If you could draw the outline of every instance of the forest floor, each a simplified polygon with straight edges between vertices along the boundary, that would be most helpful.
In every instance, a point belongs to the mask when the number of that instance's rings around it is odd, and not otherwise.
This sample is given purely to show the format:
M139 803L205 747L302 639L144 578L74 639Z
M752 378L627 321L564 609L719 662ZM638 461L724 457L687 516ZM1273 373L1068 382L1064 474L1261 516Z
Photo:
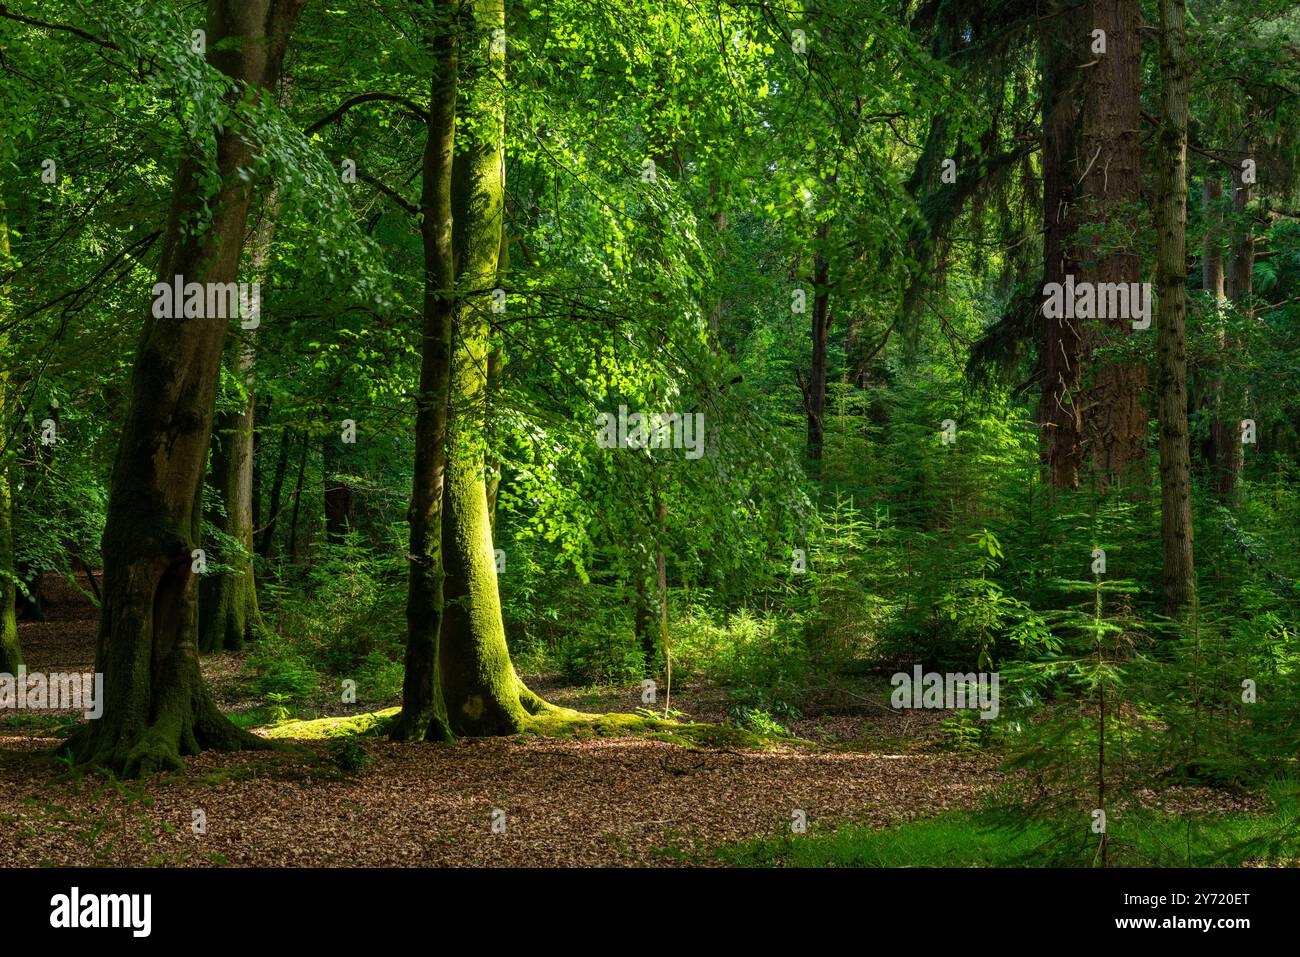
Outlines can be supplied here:
M187 760L184 771L139 782L116 782L97 775L74 775L51 753L71 718L55 713L12 712L0 719L0 866L287 866L666 865L710 862L709 849L738 840L790 833L796 810L805 814L809 833L849 822L878 827L979 804L1000 779L991 757L942 751L938 743L941 714L869 709L867 703L828 699L820 713L794 723L792 732L807 741L758 750L697 748L644 738L560 739L533 737L462 741L452 746L397 744L375 737L355 738L348 762L340 762L337 743L310 740L267 752L207 753ZM91 603L60 580L48 587L47 621L19 626L28 668L31 672L91 671L97 618ZM583 691L537 675L528 683L553 702L586 710L635 712L640 705L639 688ZM232 711L252 706L241 654L205 658L204 671L220 702ZM724 718L723 696L706 688L674 688L672 706L703 722ZM504 834L492 823L505 812ZM337 706L339 714L372 710Z
M304 742L291 750L229 754L210 752L188 760L184 771L138 784L109 781L97 776L70 777L50 752L59 742L57 726L68 719L53 712L12 712L0 720L0 866L105 865L383 866L388 865L646 865L679 863L723 842L789 832L795 810L805 812L809 830L841 821L884 825L977 803L996 778L987 759L924 751L936 715L875 713L838 703L790 728L811 742L757 750L711 750L640 738L577 740L528 737L460 742L452 746L394 744L380 738L353 738L366 756L359 771L342 772L327 741ZM21 639L30 672L92 671L97 617L95 606L60 579L49 579L45 621L20 624ZM555 679L535 675L529 685L553 702L586 710L634 712L640 706L639 687L594 691L562 687ZM223 706L235 711L252 705L240 653L205 658L204 673ZM700 721L724 718L723 697L704 688L674 688L672 706ZM493 832L495 810L505 811L505 833ZM205 834L194 834L195 812L202 812Z

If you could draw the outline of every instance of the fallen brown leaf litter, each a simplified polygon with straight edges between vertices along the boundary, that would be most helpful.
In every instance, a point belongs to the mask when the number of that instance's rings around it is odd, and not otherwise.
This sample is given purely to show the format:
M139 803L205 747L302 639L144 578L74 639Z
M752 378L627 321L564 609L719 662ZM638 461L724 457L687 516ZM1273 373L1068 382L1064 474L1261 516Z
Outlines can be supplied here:
M0 737L0 866L66 865L407 866L581 866L673 864L680 861L663 848L695 849L754 836L788 833L793 810L805 811L812 831L836 821L881 825L975 804L993 777L980 762L946 756L898 756L816 751L801 747L759 752L706 751L645 739L559 740L529 738L466 741L453 746L395 744L377 738L357 741L370 758L363 772L348 775L333 770L327 745L308 745L313 761L293 752L205 754L190 760L184 773L121 789L93 778L54 783L58 765L34 760L31 751L54 744L50 739ZM493 831L494 811L504 812L504 834ZM205 834L194 834L195 811L201 811Z
M988 761L945 755L887 755L791 746L764 751L704 750L640 738L583 740L523 738L465 741L452 746L396 744L377 738L353 739L365 755L359 772L343 773L328 742L309 742L292 751L205 754L189 759L184 772L140 783L110 783L92 774L73 780L48 752L59 742L45 730L24 730L21 721L5 720L0 729L0 866L90 865L377 866L578 866L674 864L684 859L664 849L688 852L743 838L789 832L793 811L804 811L812 831L841 822L885 824L975 803L996 778ZM22 624L22 636L32 670L89 670L93 662L94 611L81 595L56 578L47 582L47 622ZM581 692L540 677L534 687L558 703L594 711L634 711L640 706L639 688ZM881 735L874 715L837 714L797 723L791 731L829 744ZM242 655L205 658L204 673L225 707L249 707L239 676ZM676 691L673 704L699 721L725 718L723 697L705 686Z
M793 723L792 733L820 743L753 751L695 749L642 738L578 740L529 737L463 741L455 745L397 744L378 738L350 739L352 773L341 771L335 744L311 741L286 751L205 754L189 759L183 772L142 782L113 783L92 775L72 779L49 753L58 739L5 721L0 730L0 866L634 866L708 862L702 851L735 840L789 833L793 813L804 811L810 834L845 822L882 826L979 804L1000 779L991 758L913 750L934 740L941 717L837 706L832 700L824 713ZM47 651L66 671L90 668L94 627L64 611L52 613L47 635L22 626L34 670ZM532 684L555 702L588 710L634 711L639 688L581 692L541 677ZM722 696L708 687L687 687L674 695L674 705L698 720L720 720L726 712ZM218 656L204 661L205 672L229 707L239 695L239 656Z

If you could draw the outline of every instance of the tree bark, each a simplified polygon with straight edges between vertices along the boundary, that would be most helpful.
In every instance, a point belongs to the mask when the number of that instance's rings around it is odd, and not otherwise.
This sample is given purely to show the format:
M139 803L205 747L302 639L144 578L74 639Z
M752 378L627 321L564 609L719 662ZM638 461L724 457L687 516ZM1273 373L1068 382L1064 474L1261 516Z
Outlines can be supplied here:
M1253 274L1255 246L1249 208L1253 186L1243 182L1240 164L1232 169L1232 205L1231 253L1226 276L1226 295L1239 310L1247 310L1253 290ZM1218 462L1215 487L1220 498L1226 501L1233 498L1244 461L1244 450L1239 429L1239 419L1229 419L1223 423L1224 434L1223 455ZM1243 344L1226 335L1223 352L1225 356L1244 351ZM1238 155L1245 159L1249 154L1249 144L1240 138L1235 145ZM1240 402L1224 402L1228 408L1247 408L1247 396L1240 395ZM1240 362L1245 355L1235 355Z
M11 456L6 449L0 464L0 673L15 674L23 659L17 630L16 609L17 588L12 523L12 502L9 480ZM6 210L3 195L0 195L0 273L8 269L10 252ZM0 367L0 421L8 425L10 403L9 372L5 356L5 365ZM0 333L0 350L7 351L7 335ZM0 310L6 311L7 300L0 288ZM5 314L0 329L8 328L11 317Z
M242 553L217 555L222 564L234 566L235 571L207 575L201 579L199 587L199 650L204 653L241 649L252 636L260 621L252 560L254 524L252 492L253 478L254 397L251 392L253 356L250 345L236 344L235 374L251 388L240 409L218 415L214 426L209 481L223 508L210 510L208 521L216 528L237 541Z
M1157 143L1157 195L1156 199L1158 327L1158 402L1163 572L1162 587L1165 612L1180 619L1195 599L1189 434L1187 413L1186 292L1187 154L1188 125L1188 65L1185 47L1185 0L1159 0L1160 39L1159 46L1161 121Z
M438 648L444 605L441 528L453 324L456 307L452 196L459 61L459 32L453 0L438 0L435 30L431 43L435 59L424 153L421 204L421 232L424 254L424 286L421 377L417 398L416 445L412 499L409 511L409 574L406 612L407 632L402 710L390 734L395 740L446 739L450 734L438 676Z
M335 431L325 434L322 447L323 503L327 541L332 544L341 544L355 524L353 489L339 476L344 460L340 432Z
M266 519L257 542L257 554L264 558L270 558L282 505L283 485L287 473L292 433L287 427L281 431L275 469L272 481Z
M305 430L301 435L301 448L295 486L293 506L291 514L288 546L290 565L296 565L299 553L298 542L298 536L301 498L303 489L305 471L311 445L310 436Z
M1208 432L1202 445L1204 465L1216 491L1221 485L1224 468L1230 468L1234 458L1241 451L1236 425L1227 418L1224 397L1223 365L1230 345L1224 320L1227 302L1222 244L1224 236L1224 220L1222 204L1222 182L1215 176L1207 163L1202 189L1202 216L1205 227L1202 248L1202 285L1214 311L1212 321L1215 325L1216 354L1208 358L1201 405L1208 411Z
M489 449L499 449L496 431L496 407L499 403L504 371L504 353L499 344L490 348L487 367L488 439ZM497 511L503 464L498 456L494 454L488 464L485 480L490 528L495 538ZM499 287L504 285L509 269L509 244L507 232L503 225L501 246L499 251L496 281Z
M644 676L652 678L658 673L659 645L655 632L651 625L651 613L648 592L646 585L646 569L642 567L634 571L634 632L641 647L644 661Z
M238 541L242 554L221 557L223 564L236 566L236 571L205 577L200 584L200 651L240 650L261 625L253 562L255 530L258 512L255 451L257 402L254 392L255 332L248 329L246 338L234 342L234 374L247 391L243 409L220 415L214 433L210 480L225 512L213 511L208 520L217 528ZM256 281L263 282L274 233L274 219L279 207L274 191L265 200L262 220L253 236L252 272Z
M1085 47L1082 39L1086 34L1080 5L1056 6L1038 27L1042 69L1043 271L1043 284L1064 284L1066 275L1077 272L1073 252L1073 235L1077 225L1075 180L1072 175L1079 150L1080 132L1079 83L1078 69ZM1076 319L1044 317L1039 361L1042 381L1037 417L1040 427L1040 455L1045 481L1057 489L1078 489L1082 452L1082 341Z
M461 75L467 94L462 101L477 107L471 134L455 163L453 245L456 252L458 288L474 291L458 298L454 321L442 528L445 604L438 650L438 668L450 729L453 734L481 736L516 733L531 714L550 707L529 691L517 675L509 655L501 613L485 483L484 435L491 295L497 273L503 220L504 168L504 43L494 41L494 31L504 31L504 0L474 0L466 6L472 41L462 44L462 58L471 60Z
M190 553L199 545L202 482L227 324L226 319L157 319L149 309L135 358L131 397L112 479L104 537L104 597L95 668L105 674L104 716L81 727L68 744L79 762L102 764L129 777L182 766L182 757L209 748L233 749L267 747L266 742L237 728L218 710L201 676L197 651L197 578ZM159 282L232 282L236 278L250 202L250 186L237 174L254 160L248 136L234 123L213 131L219 182L215 196L205 195L203 163L193 152L183 159L176 174L158 273ZM288 38L306 0L209 0L206 20L209 62L236 81L233 96L272 85L278 76Z
M819 248L814 257L814 303L812 313L812 355L807 398L807 439L808 455L816 472L820 473L824 449L824 420L827 384L828 339L830 322L829 305L829 256L825 246L829 237L830 223L822 223L818 230Z
M1133 284L1140 282L1140 257L1136 249L1141 188L1140 164L1141 56L1139 33L1141 10L1139 0L1089 0L1087 30L1104 29L1107 50L1085 69L1082 162L1082 214L1085 224L1102 233L1077 252L1080 263L1077 282ZM1149 415L1145 406L1146 368L1142 363L1100 359L1083 402L1083 424L1095 482L1103 488L1114 482L1142 478L1140 466L1145 457ZM1085 354L1091 358L1103 347L1113 345L1132 333L1132 315L1085 321Z

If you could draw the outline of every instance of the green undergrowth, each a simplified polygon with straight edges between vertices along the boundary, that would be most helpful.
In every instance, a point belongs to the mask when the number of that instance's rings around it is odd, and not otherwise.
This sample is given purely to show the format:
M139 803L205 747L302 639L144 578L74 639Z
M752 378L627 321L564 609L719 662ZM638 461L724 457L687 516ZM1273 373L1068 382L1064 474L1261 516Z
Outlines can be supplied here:
M1025 822L1023 827L1011 828L986 812L958 811L878 830L862 825L847 825L821 832L813 824L808 832L742 841L699 853L700 861L743 867L986 867L1097 866L1095 835L1082 831L1074 856L1064 861L1052 829L1039 822ZM1110 822L1111 866L1300 866L1300 830L1292 813L1284 808L1270 812L1181 815L1142 815ZM681 852L669 849L664 853L680 857Z

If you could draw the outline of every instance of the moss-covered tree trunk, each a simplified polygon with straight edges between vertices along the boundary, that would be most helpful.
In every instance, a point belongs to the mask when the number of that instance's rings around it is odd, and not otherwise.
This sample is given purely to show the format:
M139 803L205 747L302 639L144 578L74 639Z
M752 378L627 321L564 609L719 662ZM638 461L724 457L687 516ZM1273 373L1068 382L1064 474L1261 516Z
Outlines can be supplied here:
M424 284L421 376L417 402L413 490L409 513L409 574L406 612L407 632L402 710L390 734L396 740L445 739L449 733L438 680L438 646L443 614L443 572L440 545L452 331L455 311L452 191L459 62L459 25L452 0L437 0L431 45L435 59L422 170L421 227L425 269Z
M23 661L17 630L16 613L16 576L12 522L12 502L9 481L9 466L11 457L6 447L0 461L0 673L14 674ZM0 422L8 424L10 407L8 357L0 356L5 365L0 365ZM0 274L10 268L9 258L10 254L6 210L2 194L0 197ZM7 328L10 320L8 300L4 289L0 286L0 329ZM7 344L0 339L0 352L7 352ZM5 447L12 445L12 440L5 443Z
M0 653L0 673L15 674L19 666L24 663L17 629L16 610L17 589L14 574L14 547L11 512L11 493L8 477L8 468L0 468ZM0 382L0 388L4 388L7 382Z
M471 134L459 133L464 147L455 162L453 207L458 289L464 290L456 306L452 345L441 549L444 568L444 608L438 654L439 673L450 730L455 734L481 736L515 733L531 714L548 707L521 683L510 660L501 612L485 481L485 429L492 287L496 284L503 223L504 163L504 8L502 0L476 0L468 6L467 31L461 45L463 105L474 114Z
M199 547L201 488L228 320L213 318L169 319L156 317L147 311L132 374L131 397L114 467L104 536L104 597L95 668L105 674L104 716L83 726L68 744L78 761L102 764L130 776L181 766L181 757L208 748L236 749L266 746L262 740L235 727L216 707L201 676L197 651L197 578L191 551ZM248 137L233 123L214 131L219 184L215 195L205 195L201 159L187 154L176 173L158 273L159 281L231 282L236 279L250 202L250 187L238 173L253 161ZM235 95L271 85L277 78L288 37L306 0L209 0L206 23L208 60L237 82ZM197 229L201 213L211 217Z
M1161 122L1157 143L1157 195L1156 200L1158 315L1158 402L1163 568L1162 587L1165 611L1179 618L1194 600L1193 542L1189 430L1187 413L1186 264L1188 97L1188 64L1185 46L1185 0L1159 0L1160 39L1159 44Z

